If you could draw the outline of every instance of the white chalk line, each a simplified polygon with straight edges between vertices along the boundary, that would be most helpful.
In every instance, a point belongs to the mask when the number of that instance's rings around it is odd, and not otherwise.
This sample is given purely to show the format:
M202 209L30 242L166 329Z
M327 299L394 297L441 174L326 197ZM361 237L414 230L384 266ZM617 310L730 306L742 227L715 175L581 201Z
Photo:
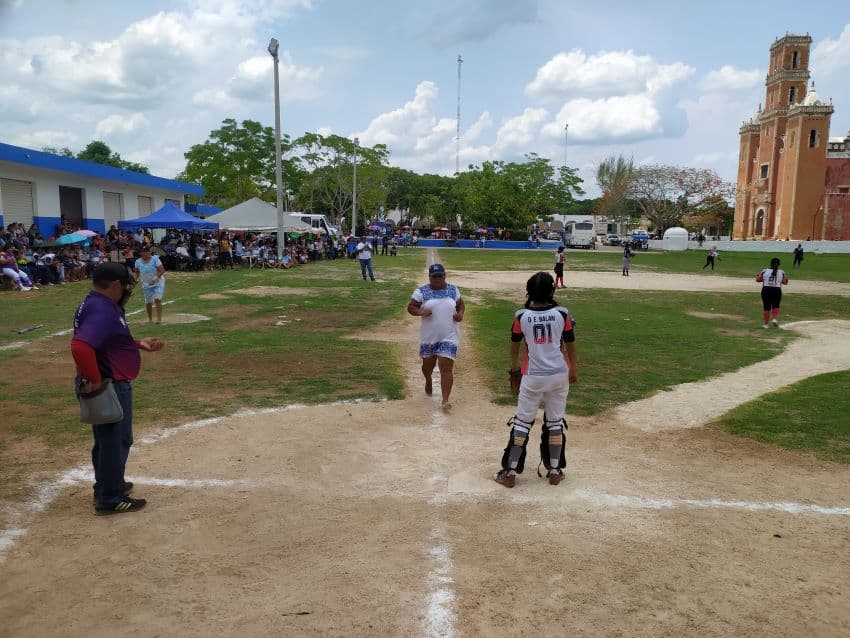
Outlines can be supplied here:
M6 511L10 513L10 521L0 533L0 566L4 563L8 553L14 546L17 540L26 535L28 525L37 515L48 507L62 490L79 483L93 481L93 471L90 465L86 464L69 469L59 474L55 479L39 486L35 497L17 505L6 505ZM228 416L215 417L187 423L169 428L164 428L155 433L149 434L136 441L135 445L148 445L171 437L182 432L216 425L230 418L240 418L308 408L307 404L291 404L274 408L240 410ZM332 402L322 406L356 405L375 402L361 399ZM162 480L166 482L150 484L165 486L178 486L179 479L150 479L150 481ZM193 487L193 482L187 481L182 487ZM140 478L137 482L141 483L147 482ZM208 482L199 486L211 486ZM386 401L385 397L377 401ZM249 485L254 488L260 485Z
M456 615L453 609L453 605L455 600L454 581L452 577L453 565L451 557L451 546L442 527L438 525L432 529L430 541L431 545L427 551L432 564L427 577L429 591L426 597L426 617L425 636L432 637L451 638L454 634Z

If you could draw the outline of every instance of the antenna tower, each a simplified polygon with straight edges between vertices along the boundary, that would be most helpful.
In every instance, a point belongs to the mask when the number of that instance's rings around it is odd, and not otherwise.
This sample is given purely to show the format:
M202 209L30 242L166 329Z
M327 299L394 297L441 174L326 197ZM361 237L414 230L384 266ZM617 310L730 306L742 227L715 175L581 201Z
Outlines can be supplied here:
M461 66L463 62L461 55L458 53L457 62L458 88L457 91L457 106L456 129L456 170L455 175L459 175L459 162L460 140L460 129L461 107Z

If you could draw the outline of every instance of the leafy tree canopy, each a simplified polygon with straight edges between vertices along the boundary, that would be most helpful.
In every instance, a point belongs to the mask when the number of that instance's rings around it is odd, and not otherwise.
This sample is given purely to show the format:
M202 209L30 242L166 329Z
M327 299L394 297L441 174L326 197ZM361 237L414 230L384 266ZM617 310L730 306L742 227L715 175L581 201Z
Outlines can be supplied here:
M43 147L44 152L52 153L64 157L74 158L104 165L112 166L145 174L149 174L149 169L145 166L141 164L124 160L117 152L113 152L107 144L99 140L93 140L75 156L71 150L67 147L58 148L49 146Z

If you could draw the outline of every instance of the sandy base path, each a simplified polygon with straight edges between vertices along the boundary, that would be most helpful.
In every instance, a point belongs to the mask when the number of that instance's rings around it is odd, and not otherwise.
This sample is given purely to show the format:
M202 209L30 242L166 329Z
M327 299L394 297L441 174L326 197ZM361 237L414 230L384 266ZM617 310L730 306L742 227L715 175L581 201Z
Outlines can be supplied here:
M516 488L508 491L491 480L507 436L504 424L513 410L491 404L478 375L484 364L474 358L465 326L450 413L439 410L439 384L432 398L424 396L416 349L418 324L408 317L392 333L406 365L409 397L403 401L312 406L244 413L172 429L137 442L128 473L150 506L138 515L93 517L84 454L78 471L43 512L17 518L21 530L0 568L0 633L4 636L226 635L369 636L599 635L610 636L841 636L850 634L850 468L729 436L712 426L651 432L623 425L615 414L570 419L567 480L555 488L535 476L534 450Z

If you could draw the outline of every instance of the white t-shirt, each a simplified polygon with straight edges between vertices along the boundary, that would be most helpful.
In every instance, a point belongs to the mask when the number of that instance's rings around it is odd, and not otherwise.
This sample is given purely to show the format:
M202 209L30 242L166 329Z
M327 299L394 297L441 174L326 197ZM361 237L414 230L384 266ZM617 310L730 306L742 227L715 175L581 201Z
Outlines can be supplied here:
M522 366L524 375L548 376L565 373L568 365L561 350L561 341L565 338L571 341L575 338L572 334L573 326L568 310L564 307L554 305L545 309L521 309L516 312L512 328L512 341L525 340L527 348L526 358Z
M453 316L456 311L457 302L461 299L461 294L458 288L450 283L440 290L434 290L428 284L418 287L413 293L412 299L420 303L422 308L431 310L431 315L421 318L420 344L453 344L455 351L459 341L459 333L458 324L454 321Z
M368 242L359 242L356 247L359 254L359 259L364 260L371 259L372 253L372 245Z

